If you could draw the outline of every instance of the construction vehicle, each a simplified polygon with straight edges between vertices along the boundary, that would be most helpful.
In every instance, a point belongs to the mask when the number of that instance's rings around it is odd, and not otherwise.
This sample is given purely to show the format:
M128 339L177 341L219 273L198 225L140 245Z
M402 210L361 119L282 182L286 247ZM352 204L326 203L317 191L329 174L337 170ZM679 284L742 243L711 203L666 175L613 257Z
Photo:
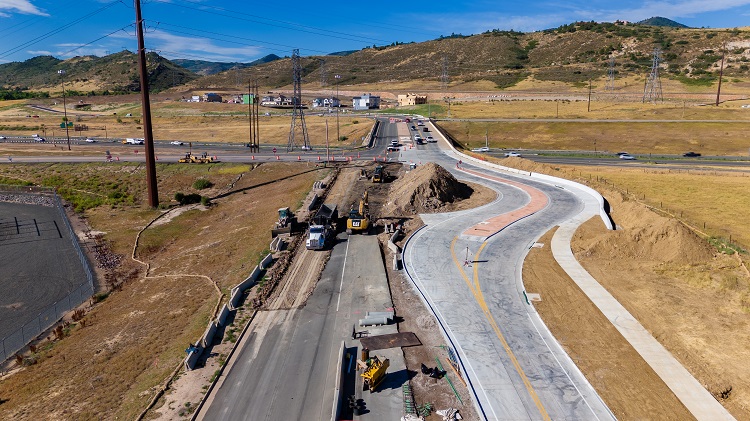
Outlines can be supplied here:
M347 221L347 234L352 234L358 232L365 234L369 233L370 226L368 196L368 192L365 191L359 203L359 206L356 210L353 206L350 212Z
M360 375L363 379L363 386L371 392L375 391L385 378L386 376L386 371L389 366L389 359L380 360L376 355L371 358L367 359L364 363L366 367L363 373Z
M210 156L205 152L200 156L196 156L189 152L185 154L185 157L179 159L178 162L181 163L206 163L217 162L214 157Z
M328 239L335 232L336 222L338 215L337 206L334 204L323 204L312 218L312 224L309 228L308 235L306 242L306 248L313 250L324 250L328 245Z
M375 170L374 170L372 178L372 182L377 183L382 183L384 182L386 177L387 177L387 173L385 172L384 167L379 165L380 166L376 166Z
M298 231L298 225L296 217L291 211L289 207L288 207L278 209L279 218L272 230L272 238L282 234L292 234Z

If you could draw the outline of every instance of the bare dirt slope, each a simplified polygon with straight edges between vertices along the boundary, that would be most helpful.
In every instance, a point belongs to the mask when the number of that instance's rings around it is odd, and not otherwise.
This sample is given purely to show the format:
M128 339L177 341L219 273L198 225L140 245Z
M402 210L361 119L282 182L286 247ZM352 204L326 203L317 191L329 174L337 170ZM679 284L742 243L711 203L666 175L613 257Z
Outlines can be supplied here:
M410 214L441 211L448 211L447 205L459 202L470 197L474 191L472 187L459 181L451 174L439 165L430 162L406 173L393 184L389 195L389 199L385 206L387 214Z

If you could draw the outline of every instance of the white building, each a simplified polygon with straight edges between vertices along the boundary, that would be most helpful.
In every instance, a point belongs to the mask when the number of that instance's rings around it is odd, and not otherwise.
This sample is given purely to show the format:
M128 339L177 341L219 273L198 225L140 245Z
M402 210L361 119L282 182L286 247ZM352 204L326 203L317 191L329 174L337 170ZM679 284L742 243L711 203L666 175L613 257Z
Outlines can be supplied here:
M356 96L352 98L352 106L354 110L380 109L380 97L372 95L368 93L361 96Z

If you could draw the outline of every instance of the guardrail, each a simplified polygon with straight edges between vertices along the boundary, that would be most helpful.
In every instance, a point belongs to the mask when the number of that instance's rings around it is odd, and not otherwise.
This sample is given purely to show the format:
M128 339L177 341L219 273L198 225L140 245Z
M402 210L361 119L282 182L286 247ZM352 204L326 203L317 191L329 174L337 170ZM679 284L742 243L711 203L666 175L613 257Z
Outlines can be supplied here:
M80 246L76 235L70 224L59 196L51 188L28 186L0 186L0 192L21 193L51 193L54 199L55 206L58 210L71 239L72 244L78 255L86 276L86 280L80 284L65 297L41 310L37 317L26 323L20 328L0 340L0 345L2 349L2 361L6 360L18 352L35 338L58 322L68 312L74 309L87 300L94 294L93 274L88 261Z

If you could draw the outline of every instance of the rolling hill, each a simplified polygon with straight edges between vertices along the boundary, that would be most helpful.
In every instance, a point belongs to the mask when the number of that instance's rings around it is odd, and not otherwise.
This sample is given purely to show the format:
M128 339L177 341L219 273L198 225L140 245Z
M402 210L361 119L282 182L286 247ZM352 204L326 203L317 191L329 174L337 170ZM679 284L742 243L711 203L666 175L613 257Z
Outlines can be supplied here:
M418 81L429 81L439 87L444 66L451 86L478 81L489 81L498 89L509 87L527 78L576 84L607 76L610 56L615 58L615 71L618 76L643 75L651 68L654 48L660 48L662 74L688 85L710 85L717 80L723 45L727 44L725 77L750 78L750 31L746 29L694 29L678 27L617 23L578 22L552 29L530 33L494 30L471 36L455 35L425 42L366 48L344 56L312 56L302 58L303 82L314 86L320 83L320 66L324 61L329 84L333 84L333 74L341 74L339 83L345 85ZM219 89L233 86L236 79L257 79L262 86L274 88L291 85L291 65L289 59L283 59L234 73L222 73L197 79L186 86L192 89Z
M654 48L660 48L662 75L689 85L711 86L718 78L723 45L727 46L724 75L739 80L750 79L750 29L693 29L664 18L650 18L642 24L577 22L546 30L529 33L495 30L468 36L456 34L421 43L401 43L323 56L302 57L303 83L311 87L334 84L334 75L341 75L338 84L352 86L368 84L419 83L438 87L442 85L442 74L447 74L450 88L466 84L499 89L510 87L524 80L554 81L579 86L591 79L603 78L608 74L610 57L614 57L614 71L618 77L633 75L642 76L650 70ZM135 54L125 51L103 57L85 56L62 61L52 57L36 57L25 62L0 65L0 86L41 91L56 90L61 82L56 70L65 68L72 89L84 92L134 92L139 90ZM148 57L152 90L156 92L171 88L182 90L209 90L236 89L248 80L256 80L265 88L287 87L292 83L291 59L270 55L251 63L219 63L177 60L171 62L151 52ZM328 80L320 80L323 66Z
M49 56L40 56L21 62L13 62L0 65L0 87L39 90L50 90L55 91L61 89L62 78L58 73L59 69L66 72L64 78L68 89L86 94L92 92L97 94L108 93L131 93L140 91L139 76L137 70L137 55L128 51L123 51L103 57L81 56L66 60L62 60ZM149 86L153 92L158 92L173 86L181 85L195 79L199 76L169 61L155 53L147 53L147 66L149 74Z

